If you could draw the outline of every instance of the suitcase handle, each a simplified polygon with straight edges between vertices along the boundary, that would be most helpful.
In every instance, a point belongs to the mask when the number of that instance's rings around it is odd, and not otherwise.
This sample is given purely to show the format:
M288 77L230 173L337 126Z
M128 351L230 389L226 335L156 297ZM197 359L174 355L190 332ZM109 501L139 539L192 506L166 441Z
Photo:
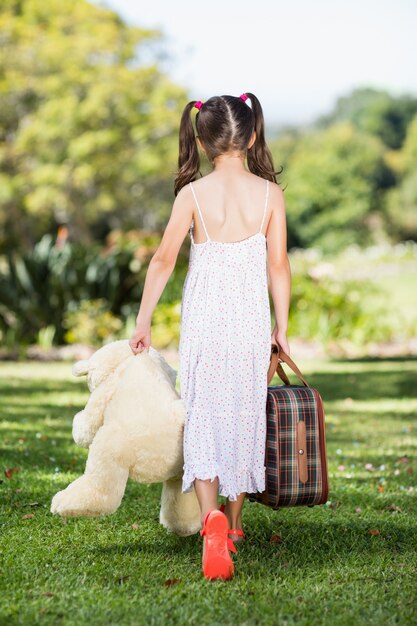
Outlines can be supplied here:
M287 355L279 344L272 343L271 347L270 364L268 369L267 380L268 386L276 372L284 383L287 385L291 384L285 372L282 367L281 362L285 362L292 370L307 388L309 385L299 369L292 359Z

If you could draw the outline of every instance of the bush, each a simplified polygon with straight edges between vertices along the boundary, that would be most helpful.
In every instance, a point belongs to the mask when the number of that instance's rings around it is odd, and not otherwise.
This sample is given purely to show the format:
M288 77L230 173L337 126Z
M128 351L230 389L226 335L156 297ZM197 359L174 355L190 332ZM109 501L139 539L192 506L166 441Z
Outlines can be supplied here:
M67 329L64 338L67 343L81 343L97 347L119 338L120 331L123 329L123 323L121 319L113 315L109 309L107 302L103 299L91 300L71 305L68 311L64 312L63 326Z
M383 341L392 337L394 329L385 321L383 308L366 306L370 298L378 293L378 289L368 281L339 281L326 276L320 277L309 274L304 274L293 277L290 315L288 331L289 335L307 339L315 339L325 344L333 341L348 340L356 345L362 345L370 341Z
M153 315L152 326L152 343L157 348L164 348L178 345L180 333L180 322L181 300L171 303L160 303L156 308Z
M20 254L8 252L0 269L0 335L3 342L27 344L46 339L41 334L44 328L53 327L55 331L52 336L48 330L48 340L60 345L78 335L73 315L79 310L80 317L93 315L94 303L106 302L106 310L112 317L111 328L115 319L120 318L124 322L132 315L136 316L141 299L148 263L159 243L159 235L132 231L126 233L114 232L110 234L104 247L98 244L87 246L67 241L65 229L60 229L56 240L49 234L45 235L30 252ZM183 277L186 270L186 255L180 254L176 268L161 299L161 304L167 303L167 299L178 300L181 296ZM88 335L94 338L96 331L90 328ZM103 305L99 304L100 315L104 315ZM72 329L65 328L64 318Z

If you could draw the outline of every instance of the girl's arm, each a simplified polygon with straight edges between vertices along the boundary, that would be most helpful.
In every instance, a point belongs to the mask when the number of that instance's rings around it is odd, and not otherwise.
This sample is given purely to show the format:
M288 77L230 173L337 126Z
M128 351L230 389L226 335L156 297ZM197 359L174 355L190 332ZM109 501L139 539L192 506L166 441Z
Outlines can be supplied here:
M276 322L272 334L272 338L279 343L286 353L290 354L287 336L288 320L290 303L291 281L291 272L287 249L287 236L286 213L283 191L277 184L270 183L271 187L270 201L272 205L272 210L267 230L268 268L270 289L273 301Z
M175 199L170 217L159 245L148 265L140 307L136 319L136 330L128 342L134 354L150 347L151 341L151 322L153 312L174 269L179 251L189 229L193 214L193 201L190 188L186 185L178 194Z

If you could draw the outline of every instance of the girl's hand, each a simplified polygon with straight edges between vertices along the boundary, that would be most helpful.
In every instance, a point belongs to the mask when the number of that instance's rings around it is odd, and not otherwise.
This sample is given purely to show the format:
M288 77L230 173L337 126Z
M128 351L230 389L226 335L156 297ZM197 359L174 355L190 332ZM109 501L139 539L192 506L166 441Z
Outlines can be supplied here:
M129 340L129 345L135 355L142 352L144 349L148 350L151 343L151 326L147 324L138 324L132 336Z
M272 332L271 339L272 342L280 345L284 352L289 356L290 356L290 348L287 337L285 332L282 332L278 330L276 326L275 326Z

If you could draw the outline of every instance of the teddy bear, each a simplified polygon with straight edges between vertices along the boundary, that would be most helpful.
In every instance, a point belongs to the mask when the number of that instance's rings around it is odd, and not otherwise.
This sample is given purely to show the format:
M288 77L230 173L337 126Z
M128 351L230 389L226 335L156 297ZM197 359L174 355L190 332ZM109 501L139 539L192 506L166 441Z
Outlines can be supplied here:
M140 483L163 483L161 498L159 520L164 527L180 536L196 534L201 528L200 510L195 490L182 494L183 447L182 443L185 414L185 404L175 389L177 372L167 362L158 351L151 346L134 356L127 340L118 340L107 344L95 351L89 359L76 362L71 370L75 376L87 375L87 383L91 394L85 408L76 414L73 420L72 436L76 444L89 450L84 474L53 496L50 511L63 517L94 516L114 513L122 502L128 477Z

